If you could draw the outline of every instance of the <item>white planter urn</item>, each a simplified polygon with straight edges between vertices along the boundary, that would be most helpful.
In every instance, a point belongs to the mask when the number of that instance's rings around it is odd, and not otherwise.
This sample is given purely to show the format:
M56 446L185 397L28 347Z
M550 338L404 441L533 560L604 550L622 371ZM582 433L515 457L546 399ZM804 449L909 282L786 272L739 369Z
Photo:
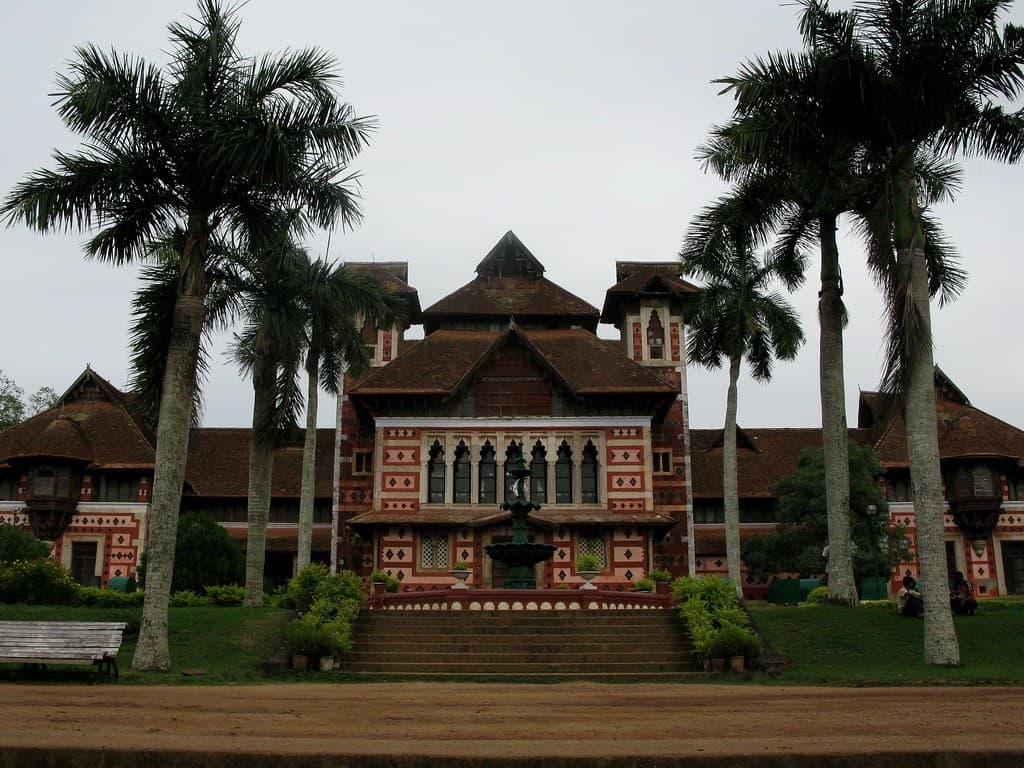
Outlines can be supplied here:
M452 585L451 589L470 589L466 582L472 571L465 569L453 569L448 572L456 579L456 583Z
M579 588L582 590L596 590L597 586L590 582L601 573L598 571L577 571L578 575L583 578L585 583Z

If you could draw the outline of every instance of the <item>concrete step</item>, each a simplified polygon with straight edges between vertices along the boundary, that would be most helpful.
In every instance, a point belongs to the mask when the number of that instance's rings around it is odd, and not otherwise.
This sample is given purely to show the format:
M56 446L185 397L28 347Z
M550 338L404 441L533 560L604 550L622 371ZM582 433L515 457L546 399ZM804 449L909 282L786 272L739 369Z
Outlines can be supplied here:
M343 665L343 671L363 675L431 676L458 675L517 678L616 679L640 676L693 675L701 673L685 638L679 618L673 611L582 610L578 611L364 611L354 628L355 649Z

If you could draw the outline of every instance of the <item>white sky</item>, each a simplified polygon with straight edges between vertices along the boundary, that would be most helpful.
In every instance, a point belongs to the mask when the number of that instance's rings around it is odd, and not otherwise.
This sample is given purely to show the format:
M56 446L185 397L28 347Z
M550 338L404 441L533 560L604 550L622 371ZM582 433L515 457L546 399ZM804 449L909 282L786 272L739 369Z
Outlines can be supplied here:
M363 173L364 223L352 233L334 233L329 255L334 259L408 261L410 278L425 308L474 277L475 266L505 231L512 229L547 268L547 277L600 308L614 277L614 260L674 260L691 217L724 189L720 182L702 172L693 155L711 125L727 120L732 104L710 80L735 73L742 61L759 53L799 47L795 6L770 0L654 1L559 0L386 2L249 0L242 10L241 50L250 54L316 45L333 53L342 65L345 99L381 123L371 147L352 166ZM119 387L127 383L129 306L136 271L82 260L80 234L41 236L18 226L0 230L0 369L29 392L47 384L62 392L88 363ZM934 312L937 362L979 408L1024 427L1024 374L1014 328L1020 270L1017 242L1024 169L971 161L958 201L937 211L971 275L967 291L957 303ZM167 23L195 10L186 0L51 0L45 3L5 3L0 42L6 109L0 155L0 191L4 196L29 170L51 166L50 149L75 150L80 140L63 129L47 95L76 45L90 42L164 62ZM807 343L796 363L780 363L769 386L741 380L739 418L742 426L818 426L816 279L793 299L803 319ZM851 426L856 423L857 389L875 389L880 370L880 300L863 267L863 250L845 236L841 248L851 320L846 337L847 404ZM219 352L206 391L205 425L246 426L251 420L251 386ZM689 370L692 425L715 428L724 422L725 374ZM326 252L326 234L308 243L313 254ZM321 403L321 425L331 425L334 408ZM1020 4L1007 20L1024 23Z

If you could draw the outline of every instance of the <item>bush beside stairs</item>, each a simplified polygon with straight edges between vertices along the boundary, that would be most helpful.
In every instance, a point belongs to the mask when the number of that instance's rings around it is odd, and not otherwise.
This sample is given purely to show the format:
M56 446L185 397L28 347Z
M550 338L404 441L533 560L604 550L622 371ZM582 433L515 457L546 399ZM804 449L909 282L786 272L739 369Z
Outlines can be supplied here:
M376 611L363 611L353 628L355 647L341 669L360 676L475 677L518 679L576 679L615 680L670 679L702 674L675 610L485 611Z

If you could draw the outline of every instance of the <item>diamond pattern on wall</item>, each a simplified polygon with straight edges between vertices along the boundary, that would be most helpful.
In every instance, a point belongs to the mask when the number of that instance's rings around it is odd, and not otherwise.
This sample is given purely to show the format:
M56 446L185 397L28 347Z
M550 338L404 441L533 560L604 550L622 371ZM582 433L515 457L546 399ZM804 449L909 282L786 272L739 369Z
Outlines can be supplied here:
M460 554L461 560L466 561L468 561L470 556L469 552L465 549L464 548Z
M631 549L627 549L624 554L624 555L627 560L631 560L633 556L632 550Z
M632 580L633 578L633 573L631 570L627 570L624 575L628 580Z
M558 576L559 579L563 581L567 578L567 574L565 570L560 570Z
M385 554L385 557L389 560L393 559L394 558L394 554L393 550L390 549L389 548Z

